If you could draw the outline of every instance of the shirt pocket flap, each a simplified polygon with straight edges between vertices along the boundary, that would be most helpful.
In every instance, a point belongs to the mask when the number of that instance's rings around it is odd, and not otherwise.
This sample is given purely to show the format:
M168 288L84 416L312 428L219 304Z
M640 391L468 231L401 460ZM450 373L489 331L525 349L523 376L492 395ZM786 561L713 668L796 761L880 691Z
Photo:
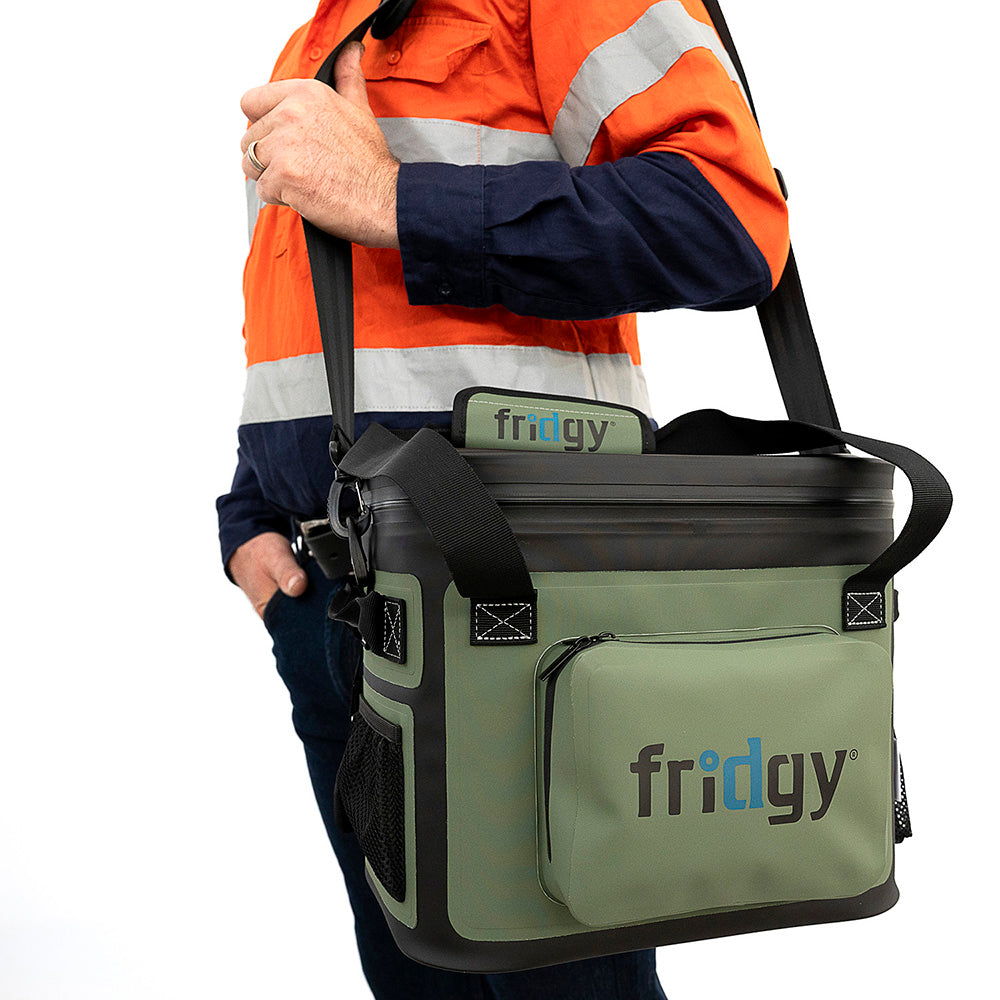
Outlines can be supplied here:
M409 19L400 30L386 40L369 39L361 62L366 79L370 81L397 78L436 83L442 82L471 56L477 49L491 37L492 29L488 24L469 20L443 17Z

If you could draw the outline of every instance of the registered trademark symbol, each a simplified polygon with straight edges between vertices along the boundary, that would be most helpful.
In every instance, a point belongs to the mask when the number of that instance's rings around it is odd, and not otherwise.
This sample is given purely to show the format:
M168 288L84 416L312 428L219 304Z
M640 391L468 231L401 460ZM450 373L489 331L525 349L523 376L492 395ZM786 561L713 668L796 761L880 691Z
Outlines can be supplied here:
M850 758L851 760L855 760L857 759L859 755L857 750L856 749L852 749L850 753Z
M611 427L615 427L616 425L616 421L613 420L609 422Z

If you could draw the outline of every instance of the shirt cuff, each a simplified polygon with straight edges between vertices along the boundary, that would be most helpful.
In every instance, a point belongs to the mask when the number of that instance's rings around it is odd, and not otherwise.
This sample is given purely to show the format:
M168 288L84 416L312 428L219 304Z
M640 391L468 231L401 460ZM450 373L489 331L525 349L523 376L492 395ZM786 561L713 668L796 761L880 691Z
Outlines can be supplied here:
M488 305L485 283L484 246L484 194L485 168L480 165L457 165L438 163L403 163L400 168L397 185L397 226L406 288L410 305L457 305L465 307L484 307Z

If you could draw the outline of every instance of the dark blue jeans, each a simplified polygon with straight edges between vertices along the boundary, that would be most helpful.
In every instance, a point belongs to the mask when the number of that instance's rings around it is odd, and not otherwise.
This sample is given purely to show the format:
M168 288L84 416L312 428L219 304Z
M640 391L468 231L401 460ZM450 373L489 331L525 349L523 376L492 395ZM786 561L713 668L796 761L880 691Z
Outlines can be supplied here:
M293 726L304 744L307 766L324 824L343 872L355 919L356 934L363 970L376 1000L666 1000L655 973L655 952L650 950L559 965L527 972L484 975L447 972L426 967L405 957L395 945L378 904L365 880L363 858L354 835L341 833L333 820L333 792L335 776L345 746L353 671L361 650L353 634L338 623L327 621L326 608L337 583L326 580L312 561L308 564L310 588L299 599L276 594L264 611L264 622L272 636L277 667L291 695Z

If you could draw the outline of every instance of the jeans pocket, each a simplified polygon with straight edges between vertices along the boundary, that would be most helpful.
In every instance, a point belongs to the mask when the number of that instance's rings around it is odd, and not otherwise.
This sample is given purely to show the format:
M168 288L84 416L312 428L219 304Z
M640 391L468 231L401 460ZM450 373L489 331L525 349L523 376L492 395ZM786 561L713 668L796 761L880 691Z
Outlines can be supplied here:
M309 574L309 587L300 597L289 597L279 590L266 605L263 616L264 623L272 639L276 667L289 692L293 709L293 724L300 737L312 736L324 739L346 740L349 709L349 694L345 696L342 680L335 681L328 657L327 642L327 607L333 586L311 562L307 567Z
M262 620L265 627L269 633L273 635L276 622L276 616L280 613L279 609L283 599L287 597L280 588L277 588L266 604L262 612Z

